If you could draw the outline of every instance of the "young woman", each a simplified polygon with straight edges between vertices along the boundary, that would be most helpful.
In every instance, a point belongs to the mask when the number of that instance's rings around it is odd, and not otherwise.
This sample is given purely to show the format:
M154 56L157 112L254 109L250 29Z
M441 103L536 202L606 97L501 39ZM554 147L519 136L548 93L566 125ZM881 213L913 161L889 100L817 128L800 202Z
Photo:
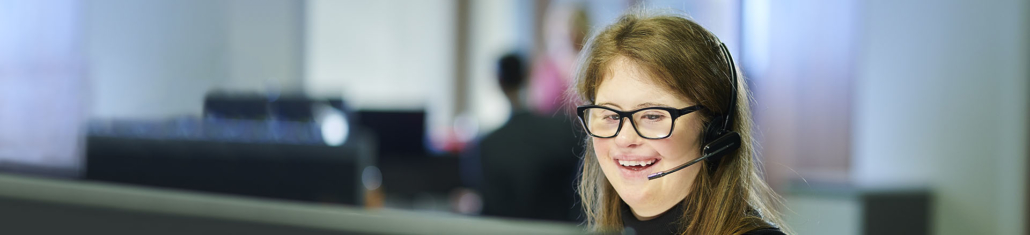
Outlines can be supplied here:
M589 227L595 231L616 232L633 229L637 234L782 234L785 228L773 203L779 203L779 198L760 177L756 164L749 105L749 93L745 83L737 78L737 71L727 50L717 37L693 21L674 15L648 15L632 12L594 35L582 52L574 89L580 105L576 112L589 135L578 189Z

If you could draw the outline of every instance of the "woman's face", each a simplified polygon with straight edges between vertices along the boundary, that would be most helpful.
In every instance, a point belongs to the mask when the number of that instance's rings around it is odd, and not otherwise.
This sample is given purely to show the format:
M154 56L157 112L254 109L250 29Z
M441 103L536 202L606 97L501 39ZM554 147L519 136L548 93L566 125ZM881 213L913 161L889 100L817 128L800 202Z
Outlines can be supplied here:
M598 161L606 177L622 199L630 206L635 216L640 219L650 219L670 209L684 199L688 194L701 165L697 164L655 180L648 180L647 176L653 173L670 169L699 157L701 121L697 112L677 117L670 137L663 139L645 139L639 136L628 119L623 120L621 131L613 138L592 138L594 151ZM694 105L695 103L653 83L650 75L632 61L620 56L613 61L596 94L596 104L613 108L617 110L628 111L649 107L669 107L679 109ZM622 166L630 161L655 162L643 168Z

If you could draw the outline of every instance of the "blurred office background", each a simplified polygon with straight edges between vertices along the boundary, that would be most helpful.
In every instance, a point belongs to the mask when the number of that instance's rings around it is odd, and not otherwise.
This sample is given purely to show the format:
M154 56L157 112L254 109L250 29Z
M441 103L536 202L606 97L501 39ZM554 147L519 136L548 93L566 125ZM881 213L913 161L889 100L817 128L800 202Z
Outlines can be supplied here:
M562 119L561 95L575 62L576 36L610 23L633 4L684 12L721 37L740 64L754 93L754 113L760 129L761 160L768 182L786 198L786 218L799 234L1028 234L1030 118L1030 4L1019 0L943 1L601 0L393 0L385 1L303 0L0 0L0 173L8 179L0 180L0 229L46 228L47 222L103 232L138 231L197 225L197 231L244 231L244 227L266 232L357 233L429 232L438 217L451 218L435 225L526 223L526 227L565 229L579 224L574 219L547 222L483 214L483 198L467 161L478 140L504 125L513 111L497 83L497 58L514 51L526 60L527 82L520 96L534 114ZM407 222L414 230L392 230L392 224L358 223L364 221ZM136 227L107 228L141 219L150 221ZM221 209L268 213L228 213ZM122 201L102 197L144 198ZM81 192L83 196L55 194Z

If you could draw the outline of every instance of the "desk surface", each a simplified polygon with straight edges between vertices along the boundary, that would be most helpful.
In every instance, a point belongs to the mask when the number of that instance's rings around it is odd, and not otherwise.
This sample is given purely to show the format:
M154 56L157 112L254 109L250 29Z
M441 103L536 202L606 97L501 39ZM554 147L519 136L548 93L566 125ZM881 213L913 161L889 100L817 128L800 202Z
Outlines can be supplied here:
M353 207L260 199L232 196L130 186L84 181L38 178L6 174L0 174L0 198L44 203L108 209L141 213L222 220L269 225L284 226L350 233L401 234L574 234L583 232L581 228L570 224L471 217L445 213L430 213L383 209L371 211Z

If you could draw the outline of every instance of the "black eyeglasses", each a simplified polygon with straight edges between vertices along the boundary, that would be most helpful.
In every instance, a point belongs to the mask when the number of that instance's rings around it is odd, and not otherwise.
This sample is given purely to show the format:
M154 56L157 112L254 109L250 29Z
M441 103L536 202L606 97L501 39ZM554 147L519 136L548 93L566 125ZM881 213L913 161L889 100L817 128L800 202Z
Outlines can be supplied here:
M623 125L623 119L629 118L631 123L638 135L646 139L661 139L668 138L671 134L674 127L675 120L679 117L701 109L704 107L697 105L679 109L664 107L654 107L644 108L632 111L619 111L608 107L595 105L577 106L577 114L588 134L595 137L602 138L611 138L618 135Z

